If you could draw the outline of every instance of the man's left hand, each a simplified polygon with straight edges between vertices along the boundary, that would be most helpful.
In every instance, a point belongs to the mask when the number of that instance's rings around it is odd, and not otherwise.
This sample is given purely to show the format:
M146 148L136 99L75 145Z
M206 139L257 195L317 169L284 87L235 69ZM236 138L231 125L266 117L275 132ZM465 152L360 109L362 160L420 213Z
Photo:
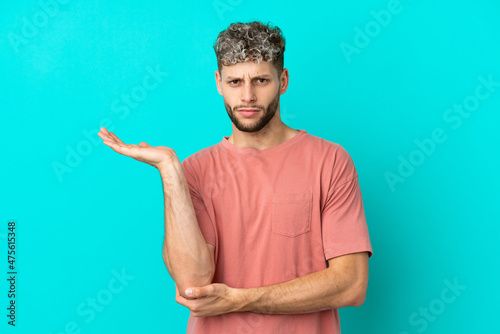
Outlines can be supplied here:
M190 297L190 299L185 298L177 292L176 298L176 302L190 309L192 316L199 317L213 316L233 312L240 311L244 305L244 296L243 289L239 289L231 288L224 284L217 283L199 287L190 288L186 289L186 295Z

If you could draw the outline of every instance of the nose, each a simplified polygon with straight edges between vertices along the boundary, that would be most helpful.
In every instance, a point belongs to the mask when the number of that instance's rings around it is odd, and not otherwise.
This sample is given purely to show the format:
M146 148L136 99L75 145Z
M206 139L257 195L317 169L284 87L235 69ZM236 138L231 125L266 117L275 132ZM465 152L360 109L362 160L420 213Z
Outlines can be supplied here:
M242 90L241 101L246 103L255 102L256 99L255 92L253 85L251 83L247 83L243 86Z

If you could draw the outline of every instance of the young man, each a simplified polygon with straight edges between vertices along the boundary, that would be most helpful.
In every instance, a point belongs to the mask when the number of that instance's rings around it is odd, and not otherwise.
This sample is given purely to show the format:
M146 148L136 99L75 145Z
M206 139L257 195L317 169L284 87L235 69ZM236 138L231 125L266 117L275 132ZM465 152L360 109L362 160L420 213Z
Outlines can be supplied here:
M216 83L232 123L233 133L217 144L204 149L180 162L173 149L163 146L153 147L143 142L138 145L126 145L114 134L101 127L99 136L115 151L157 167L162 178L165 204L165 237L163 257L168 270L177 285L176 301L191 310L187 333L341 333L337 308L363 305L368 281L368 259L372 253L357 174L349 154L339 145L309 134L304 130L292 129L281 121L279 99L287 90L289 74L283 67L285 41L279 28L257 22L233 24L219 35L214 46L219 67L215 73Z

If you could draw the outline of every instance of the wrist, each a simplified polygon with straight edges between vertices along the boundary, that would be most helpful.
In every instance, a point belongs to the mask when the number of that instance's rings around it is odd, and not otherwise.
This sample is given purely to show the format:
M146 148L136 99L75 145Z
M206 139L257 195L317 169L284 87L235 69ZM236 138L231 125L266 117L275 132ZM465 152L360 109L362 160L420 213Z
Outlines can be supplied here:
M180 161L176 154L175 153L173 154L167 155L157 163L155 167L161 172L159 173L167 173L182 166Z
M187 183L181 163L177 160L178 161L170 161L158 167L158 170L160 174L165 192L169 189L181 189L187 187Z
M241 312L255 312L256 308L257 302L261 296L260 289L256 288L250 288L246 289L240 289L240 295L238 299L238 311Z
M184 175L182 165L178 159L165 159L165 160L157 165L157 168L160 174L163 179L168 178L168 179L178 177L181 173L182 171L182 175Z

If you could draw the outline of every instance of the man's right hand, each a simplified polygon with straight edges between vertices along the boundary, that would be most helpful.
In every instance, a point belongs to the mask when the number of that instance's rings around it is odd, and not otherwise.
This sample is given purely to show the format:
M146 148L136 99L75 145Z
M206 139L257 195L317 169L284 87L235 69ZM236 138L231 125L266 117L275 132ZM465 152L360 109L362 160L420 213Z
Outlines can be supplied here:
M160 171L177 160L178 162L178 157L173 149L165 146L160 146L154 147L142 141L139 145L130 144L126 144L113 133L108 131L105 127L101 127L98 136L103 139L103 143L110 147L116 152L135 159L139 161L144 162L155 167Z

